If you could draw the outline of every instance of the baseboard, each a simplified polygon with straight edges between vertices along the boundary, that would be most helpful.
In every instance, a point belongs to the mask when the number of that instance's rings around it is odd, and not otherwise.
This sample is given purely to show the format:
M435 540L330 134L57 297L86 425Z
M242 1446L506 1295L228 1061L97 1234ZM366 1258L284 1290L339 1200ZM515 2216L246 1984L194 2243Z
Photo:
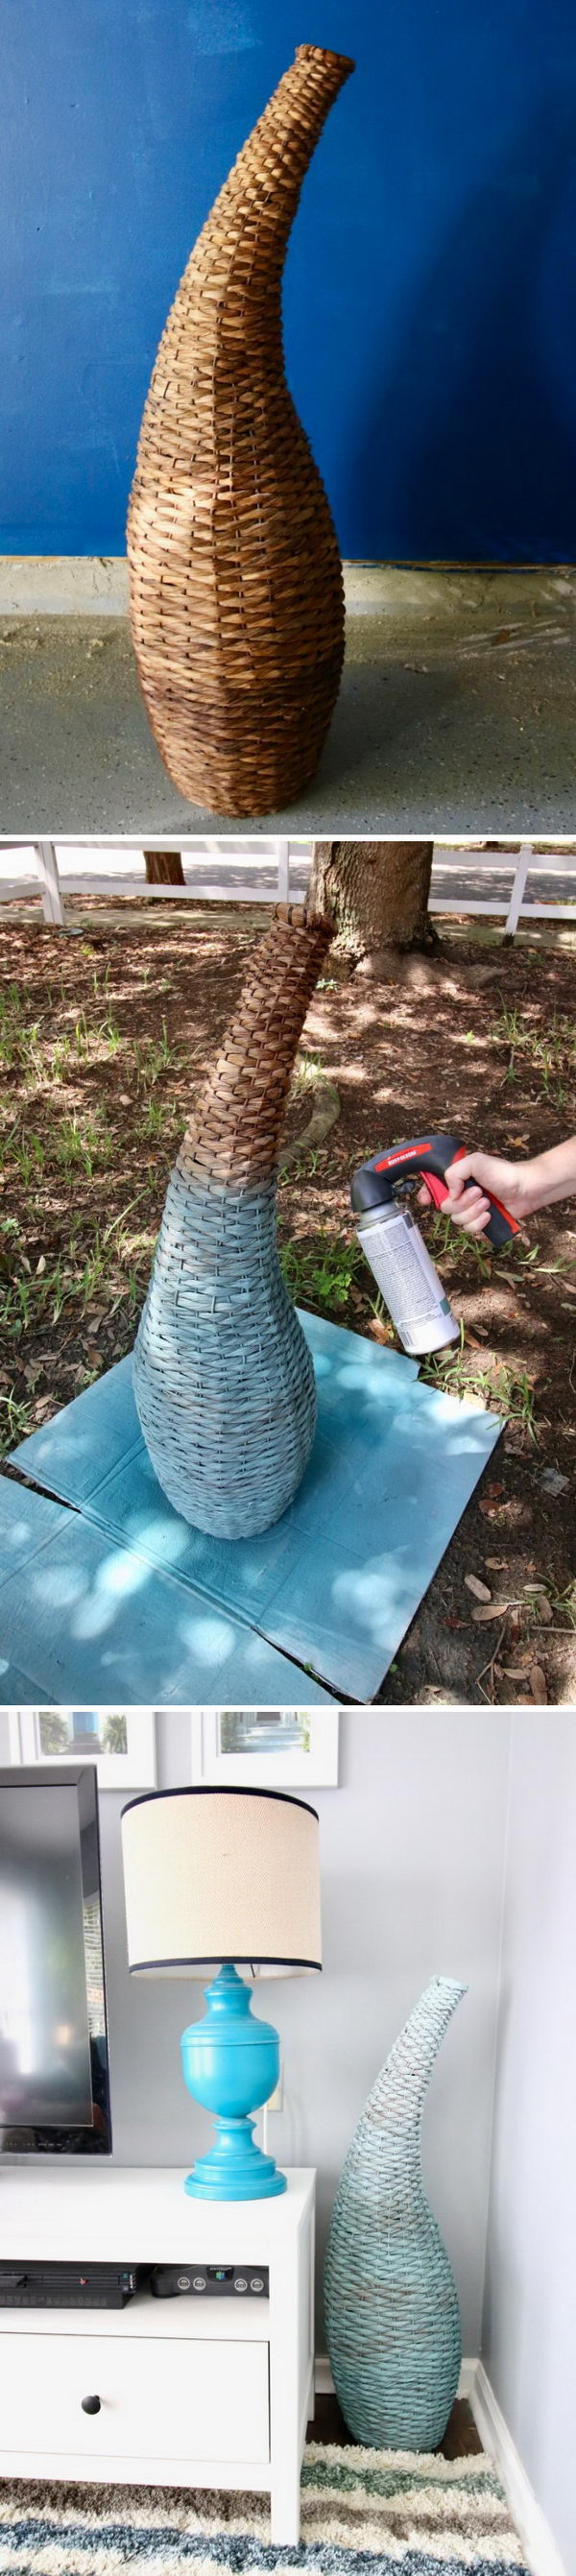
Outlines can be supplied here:
M126 617L128 605L128 578L126 557L7 556L0 556L0 614L30 617L52 615Z
M327 2354L318 2354L315 2359L314 2376L315 2394L334 2394L334 2383L330 2364ZM466 2358L462 2360L457 2394L459 2398L467 2398L471 2401L476 2372L478 2366L474 2358Z
M0 556L0 612L4 615L61 615L125 617L128 609L128 570L125 556L111 557L69 556L7 556ZM347 614L355 615L384 613L409 598L414 605L431 590L436 598L439 586L439 573L371 563L351 562L343 566Z
M551 2531L538 2504L484 2367L480 2360L476 2366L470 2398L474 2418L484 2447L494 2459L499 2470L513 2518L518 2528L533 2576L568 2576Z
M523 613L524 595L531 615L531 593L545 596L548 603L554 586L560 583L559 600L564 606L568 593L576 590L575 567L512 565L403 564L349 561L342 565L347 615L397 617L419 624L423 613L445 617L449 629L453 617L460 617L463 586L469 613L476 602L484 617L486 582L490 576L494 585L493 616L497 618L513 600ZM7 555L0 555L0 615L7 616L60 615L126 617L128 603L128 576L125 556Z

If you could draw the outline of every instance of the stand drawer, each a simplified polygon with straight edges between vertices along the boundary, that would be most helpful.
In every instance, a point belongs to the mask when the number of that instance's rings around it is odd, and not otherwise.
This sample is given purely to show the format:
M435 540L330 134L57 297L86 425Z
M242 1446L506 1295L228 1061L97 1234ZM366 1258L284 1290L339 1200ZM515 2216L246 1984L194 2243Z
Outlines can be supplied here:
M2 2336L0 2347L0 2452L31 2453L31 2475L34 2453L74 2454L112 2456L201 2459L215 2464L270 2461L268 2343L177 2340L140 2341L111 2336L14 2334ZM98 2396L99 2411L84 2412L82 2400Z

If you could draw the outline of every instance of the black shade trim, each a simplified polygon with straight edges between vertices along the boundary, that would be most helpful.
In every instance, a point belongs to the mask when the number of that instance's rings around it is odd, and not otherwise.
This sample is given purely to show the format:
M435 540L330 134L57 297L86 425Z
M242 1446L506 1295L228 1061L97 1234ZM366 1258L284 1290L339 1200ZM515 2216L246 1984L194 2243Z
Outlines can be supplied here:
M305 1968L315 1971L321 1971L322 1963L319 1959L289 1958L282 1956L256 1955L253 1950L250 1955L238 1955L232 1964L245 1965L253 1968L255 1961L258 1966L285 1967L296 1969ZM203 1954L159 1960L155 1959L129 1962L130 1974L148 1970L159 1971L167 1967L188 1969L195 1968L206 1968L213 1963ZM229 1964L223 1959L222 1965Z
M249 1786L227 1786L223 1784L184 1784L180 1787L144 1793L129 1801L121 1811L122 1817L140 1804L164 1801L174 1797L216 1796L231 1796L264 1798L292 1804L304 1809L318 1819L318 1811L306 1800L295 1797L292 1793Z

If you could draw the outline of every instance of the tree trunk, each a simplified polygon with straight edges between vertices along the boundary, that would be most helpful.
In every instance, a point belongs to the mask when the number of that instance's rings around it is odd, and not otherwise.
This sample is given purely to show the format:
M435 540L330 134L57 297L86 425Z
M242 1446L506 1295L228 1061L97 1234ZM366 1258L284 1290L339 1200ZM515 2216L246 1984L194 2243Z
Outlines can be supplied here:
M162 884L185 885L185 880L180 850L162 851L149 849L144 851L146 874L146 881L150 884Z
M318 914L334 920L340 950L366 965L375 973L388 971L389 951L425 949L437 940L427 910L433 852L433 841L383 841L333 841L316 843L306 905L307 918L311 922Z

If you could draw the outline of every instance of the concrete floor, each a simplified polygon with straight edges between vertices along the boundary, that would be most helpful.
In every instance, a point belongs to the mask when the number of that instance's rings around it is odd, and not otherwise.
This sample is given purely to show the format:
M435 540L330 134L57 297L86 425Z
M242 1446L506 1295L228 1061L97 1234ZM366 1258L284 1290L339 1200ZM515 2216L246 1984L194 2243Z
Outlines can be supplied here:
M340 697L317 778L295 806L259 819L261 827L285 833L551 833L576 831L576 573L572 571L448 573L351 566L347 579L347 653ZM121 615L6 616L0 630L0 831L2 835L213 829L238 832L238 823L185 803L165 772L149 731L139 692L127 623Z

